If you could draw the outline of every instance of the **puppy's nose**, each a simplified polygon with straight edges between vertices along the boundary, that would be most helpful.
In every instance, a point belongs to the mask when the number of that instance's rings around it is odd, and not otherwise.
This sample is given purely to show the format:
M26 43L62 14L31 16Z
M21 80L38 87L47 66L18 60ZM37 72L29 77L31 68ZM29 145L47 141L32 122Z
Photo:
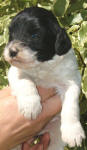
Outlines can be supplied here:
M13 51L15 50L10 49L9 53L10 57L12 57L13 58L14 56L15 58L18 52L17 50Z

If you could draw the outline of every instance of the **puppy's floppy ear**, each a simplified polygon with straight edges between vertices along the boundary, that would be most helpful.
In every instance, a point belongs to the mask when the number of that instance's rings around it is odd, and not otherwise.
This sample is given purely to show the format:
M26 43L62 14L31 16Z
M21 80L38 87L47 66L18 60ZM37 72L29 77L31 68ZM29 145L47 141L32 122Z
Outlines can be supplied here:
M67 34L63 28L60 28L57 34L55 45L55 48L56 52L59 56L63 55L67 53L71 47L71 42Z

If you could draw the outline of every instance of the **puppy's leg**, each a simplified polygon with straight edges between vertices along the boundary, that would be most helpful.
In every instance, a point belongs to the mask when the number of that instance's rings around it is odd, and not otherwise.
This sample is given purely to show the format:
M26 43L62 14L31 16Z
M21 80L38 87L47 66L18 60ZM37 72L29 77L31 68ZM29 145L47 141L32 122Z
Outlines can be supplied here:
M44 132L48 132L50 135L50 142L47 150L64 150L64 144L61 138L60 124L60 120L56 120L54 121L49 123L44 130Z
M68 81L70 82L66 82L69 83L69 86L68 86L66 91L64 95L64 99L62 107L61 116L61 129L62 137L63 141L69 145L70 147L74 147L75 145L80 146L82 141L83 138L84 140L85 136L85 135L82 127L80 122L79 111L79 106L78 102L80 90L80 88L78 84L77 85L75 81Z
M30 119L34 119L38 116L42 109L42 107L40 101L40 97L37 90L36 86L33 81L32 81L26 77L25 78L25 74L21 73L20 70L15 67L11 67L9 71L8 77L10 84L11 87L14 94L17 98L18 102L18 107L20 111L26 118Z

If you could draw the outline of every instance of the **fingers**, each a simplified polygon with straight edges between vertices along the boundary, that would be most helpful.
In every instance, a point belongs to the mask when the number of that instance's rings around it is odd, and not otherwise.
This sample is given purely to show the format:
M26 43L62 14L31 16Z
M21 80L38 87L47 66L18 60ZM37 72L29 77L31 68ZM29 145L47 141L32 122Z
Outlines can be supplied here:
M21 150L47 150L48 144L49 146L50 138L48 133L45 133L42 137L41 135L40 142L40 143L35 145L31 147L28 143L26 143L23 145L23 149Z
M49 88L51 89L46 89L41 87L37 87L39 93L42 98L42 101L44 101L53 96L54 94L55 96L55 89ZM10 87L6 87L2 90L0 90L0 98L7 97L5 96L10 96L11 94L11 88Z
M11 93L10 87L7 87L2 90L0 90L0 99L8 96L12 94Z
M50 142L50 137L48 133L45 133L41 138L40 143L43 144L43 150L46 150Z
M25 143L22 150L46 150L44 149L43 148L43 144L38 144L32 147L29 146L28 143Z
M46 89L48 88L37 87L39 94L41 97L42 102L46 101L48 99L56 94L56 90L52 88Z

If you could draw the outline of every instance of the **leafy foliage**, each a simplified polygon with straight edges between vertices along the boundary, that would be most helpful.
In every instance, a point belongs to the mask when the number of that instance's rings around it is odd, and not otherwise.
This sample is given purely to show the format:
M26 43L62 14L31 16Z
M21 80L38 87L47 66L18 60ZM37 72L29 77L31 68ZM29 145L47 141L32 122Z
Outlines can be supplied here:
M0 88L2 88L8 84L7 78L6 73L7 75L9 65L7 64L3 58L3 50L8 40L8 27L11 20L13 16L15 16L18 12L26 7L35 6L43 7L49 10L52 10L54 14L55 14L59 21L61 26L65 28L67 32L71 39L73 48L75 49L75 54L76 54L79 66L79 69L81 73L82 77L82 90L80 98L81 114L82 115L81 119L86 130L87 133L87 124L86 120L87 110L87 0L13 0L0 0ZM82 150L86 150L87 148L85 144L87 141L86 141L81 149L80 147L79 150L84 149ZM77 149L76 147L75 150Z

